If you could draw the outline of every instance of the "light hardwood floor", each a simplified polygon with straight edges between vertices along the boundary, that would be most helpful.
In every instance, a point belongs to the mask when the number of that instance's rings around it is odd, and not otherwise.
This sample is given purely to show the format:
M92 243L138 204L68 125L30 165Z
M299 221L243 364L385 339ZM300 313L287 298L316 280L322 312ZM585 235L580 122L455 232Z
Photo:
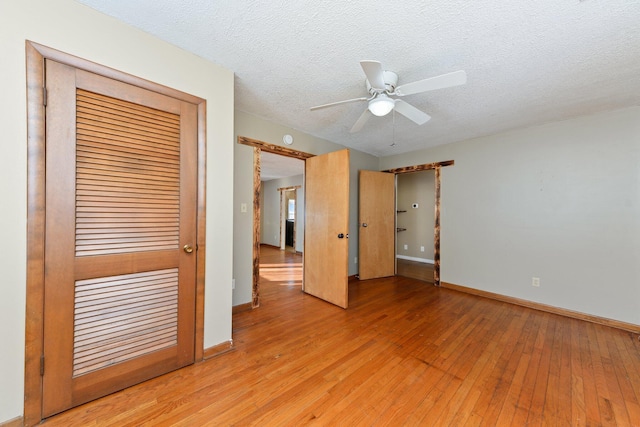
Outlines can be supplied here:
M233 315L233 334L235 350L68 411L45 422L45 427L90 425L111 426L224 426L228 425L287 426L313 425L322 426L542 426L640 426L640 344L638 336L624 331L445 289L402 277L351 283L349 293L350 308L345 311L300 292L300 256L268 248L262 257L261 308ZM282 264L294 265L294 272Z
M432 284L434 283L434 265L426 263L419 262L401 259L396 259L397 275L405 277L412 278L428 282Z

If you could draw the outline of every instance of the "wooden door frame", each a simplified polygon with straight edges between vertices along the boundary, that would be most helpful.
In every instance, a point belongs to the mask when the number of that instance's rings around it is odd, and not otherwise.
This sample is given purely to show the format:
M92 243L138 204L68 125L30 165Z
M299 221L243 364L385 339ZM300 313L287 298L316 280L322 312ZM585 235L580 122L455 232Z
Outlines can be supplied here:
M257 308L260 304L259 280L260 250L260 206L261 184L260 162L261 152L263 151L305 161L309 158L315 155L250 138L242 136L237 136L237 143L253 147L253 246L252 297L251 308Z
M400 174L431 170L435 170L435 210L434 214L435 218L434 225L434 286L441 286L440 261L440 239L441 231L440 227L441 195L441 171L442 167L454 165L454 160L448 160L450 161L437 162L426 164L390 169L382 171L396 174L396 175Z
M27 173L27 261L26 284L25 361L24 411L23 422L25 426L37 425L42 419L43 326L44 322L45 216L45 155L46 151L45 128L45 115L44 64L45 59L52 60L80 69L198 105L197 149L198 153L197 203L196 216L197 232L195 326L195 361L202 361L204 352L204 311L206 202L205 198L206 170L206 101L202 99L56 50L27 40L26 45L27 73L27 147L28 152Z

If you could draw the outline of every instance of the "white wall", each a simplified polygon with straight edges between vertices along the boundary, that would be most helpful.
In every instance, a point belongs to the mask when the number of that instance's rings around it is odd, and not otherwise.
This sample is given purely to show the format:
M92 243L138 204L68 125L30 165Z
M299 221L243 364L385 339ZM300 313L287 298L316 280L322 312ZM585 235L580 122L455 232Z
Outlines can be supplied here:
M252 281L252 251L253 215L252 211L253 201L253 147L235 143L234 160L234 241L233 274L237 282L233 295L233 305L245 304L251 301ZM313 154L322 154L344 149L345 147L284 126L269 122L258 117L241 111L235 111L235 136L243 136L278 145L282 145L282 135L291 134L294 138L293 149ZM379 170L377 157L354 150L350 150L350 176L349 275L357 274L357 264L353 261L357 254L357 189L359 169ZM241 203L247 203L248 213L239 212Z
M418 152L381 159L381 169L455 159L455 165L442 169L442 281L640 325L640 108L634 107L442 146ZM531 287L533 276L540 278L540 288Z
M264 199L261 205L261 219L263 222L261 225L261 243L267 244L280 247L280 233L281 229L280 220L280 193L277 189L298 186L302 187L297 189L296 194L296 205L295 250L303 253L304 235L304 175L297 175L290 177L270 180L262 183L261 195Z
M26 190L27 182L25 47L26 39L207 99L207 201L207 248L205 304L205 348L230 340L231 336L232 218L232 209L220 209L232 205L233 147L233 74L221 67L178 49L71 0L32 0L10 1L3 0L0 4L0 121L2 152L0 159L0 224L0 241L5 242L0 248L0 340L0 422L15 418L23 414L26 253Z

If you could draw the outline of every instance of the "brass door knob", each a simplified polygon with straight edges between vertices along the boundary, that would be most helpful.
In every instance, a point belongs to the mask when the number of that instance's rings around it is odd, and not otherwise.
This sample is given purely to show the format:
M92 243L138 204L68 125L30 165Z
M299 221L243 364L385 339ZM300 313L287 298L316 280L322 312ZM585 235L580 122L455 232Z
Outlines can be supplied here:
M193 252L193 247L187 244L186 246L185 244L183 248L184 252L185 252L189 254Z

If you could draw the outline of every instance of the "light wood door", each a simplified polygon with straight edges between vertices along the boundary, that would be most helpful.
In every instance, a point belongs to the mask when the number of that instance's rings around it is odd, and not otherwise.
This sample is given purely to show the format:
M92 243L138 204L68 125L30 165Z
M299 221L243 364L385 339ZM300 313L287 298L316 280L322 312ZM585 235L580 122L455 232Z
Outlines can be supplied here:
M197 162L197 106L183 101L47 60L46 65L47 104L46 109L46 200L43 411L45 417L194 362Z
M343 308L348 307L348 243L349 191L349 150L342 150L306 159L305 165L305 226L303 274L303 289L307 293Z
M395 275L395 174L383 172L360 170L359 175L359 277L362 280L391 276Z

